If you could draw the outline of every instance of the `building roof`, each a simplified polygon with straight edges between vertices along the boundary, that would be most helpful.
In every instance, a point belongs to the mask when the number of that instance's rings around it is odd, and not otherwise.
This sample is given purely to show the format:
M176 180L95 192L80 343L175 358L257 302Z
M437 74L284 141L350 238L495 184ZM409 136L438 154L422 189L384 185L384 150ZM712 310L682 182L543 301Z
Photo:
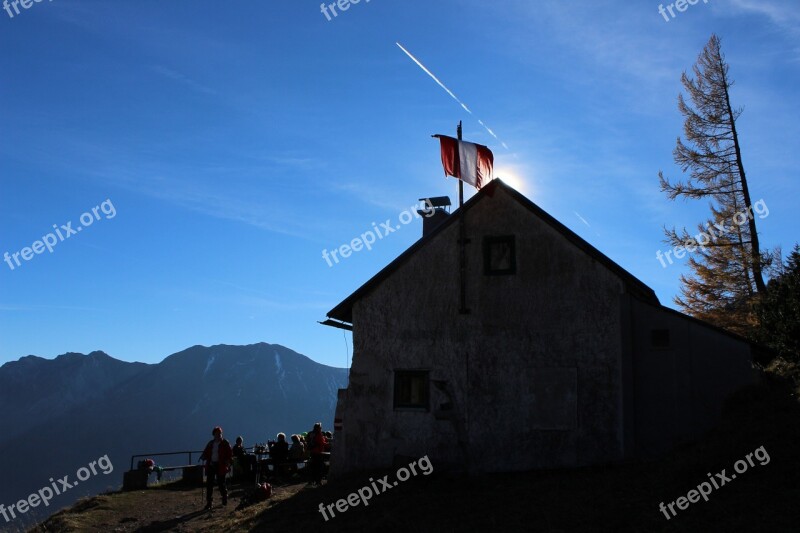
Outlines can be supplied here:
M352 323L352 310L354 303L367 294L402 265L416 252L452 224L457 221L461 212L465 213L481 201L487 196L493 196L498 189L502 190L527 209L535 216L546 223L577 247L610 270L622 279L630 293L646 302L660 306L660 302L652 289L606 256L527 198L517 191L498 179L494 179L429 234L420 239L335 307L327 313L328 318L347 324ZM341 326L329 320L323 324Z

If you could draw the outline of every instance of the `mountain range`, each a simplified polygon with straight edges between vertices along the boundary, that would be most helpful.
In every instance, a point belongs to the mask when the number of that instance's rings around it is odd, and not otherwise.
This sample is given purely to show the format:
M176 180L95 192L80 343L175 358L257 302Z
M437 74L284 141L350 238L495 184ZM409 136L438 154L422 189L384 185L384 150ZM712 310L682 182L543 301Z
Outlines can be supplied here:
M97 474L52 499L48 507L38 506L8 523L0 516L0 528L30 526L81 497L119 486L134 454L201 450L211 437L211 428L219 424L232 444L237 435L242 435L247 446L274 438L278 432L293 433L307 431L319 420L327 430L332 426L338 390L347 386L347 369L324 366L283 346L263 343L245 346L196 346L170 356L157 364L121 362L98 350L87 355L68 353L51 360L30 356L0 366L0 408L5 416L0 431L0 454L5 482L0 485L0 502L7 507L68 474L72 484L79 469L107 454L114 471L105 476L98 468ZM159 465L185 465L186 455L173 457L153 457Z

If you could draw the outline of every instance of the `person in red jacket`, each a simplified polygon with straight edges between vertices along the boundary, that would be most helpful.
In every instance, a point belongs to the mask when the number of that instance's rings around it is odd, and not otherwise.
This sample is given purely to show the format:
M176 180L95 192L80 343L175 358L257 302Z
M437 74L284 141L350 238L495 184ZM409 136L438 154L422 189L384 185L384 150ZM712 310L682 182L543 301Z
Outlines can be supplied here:
M321 485L324 471L324 456L327 440L322 431L321 423L317 422L314 426L313 430L309 434L310 466L312 478L312 484L316 484Z
M227 505L227 488L225 484L226 475L232 462L232 449L230 444L222 435L222 430L219 426L212 429L213 438L206 446L200 458L202 460L206 462L207 487L206 492L207 505L204 509L211 509L212 505L212 498L214 485L218 484L223 506Z

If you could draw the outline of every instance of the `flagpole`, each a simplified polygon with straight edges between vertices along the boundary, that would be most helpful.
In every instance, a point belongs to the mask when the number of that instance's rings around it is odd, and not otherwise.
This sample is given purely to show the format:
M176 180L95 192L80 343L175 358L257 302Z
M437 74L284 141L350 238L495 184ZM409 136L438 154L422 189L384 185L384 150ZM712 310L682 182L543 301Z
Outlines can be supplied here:
M458 179L459 193L459 208L461 208L463 204L463 197L464 191L463 184L463 180ZM462 123L460 120L457 129L457 139L462 142Z
M459 241L460 251L460 299L459 314L468 314L469 312L466 306L466 252L465 247L467 242L465 234L464 217L462 208L463 206L464 184L462 179L458 179L459 193ZM462 142L462 123L460 120L457 129L457 139Z
M466 306L466 248L467 241L465 233L464 215L463 210L464 183L462 179L458 179L459 209L459 230L460 264L460 304L459 313L463 315L469 314L469 310ZM465 352L465 384L468 396L469 392L470 376L469 351ZM464 422L466 437L468 443L469 437L469 400L464 405ZM471 461L469 450L467 444L464 459L467 471L471 472ZM457 129L457 137L458 141L462 141L462 121L459 121Z

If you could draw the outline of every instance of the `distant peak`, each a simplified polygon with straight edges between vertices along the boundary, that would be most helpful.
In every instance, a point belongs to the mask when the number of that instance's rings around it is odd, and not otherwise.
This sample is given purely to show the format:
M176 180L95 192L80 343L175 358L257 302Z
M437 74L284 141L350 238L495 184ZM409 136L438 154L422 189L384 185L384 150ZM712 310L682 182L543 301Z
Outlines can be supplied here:
M101 357L110 357L102 351L93 351L88 354L85 354L77 352L68 352L63 354L56 357L56 360L63 359L76 359L80 358Z

